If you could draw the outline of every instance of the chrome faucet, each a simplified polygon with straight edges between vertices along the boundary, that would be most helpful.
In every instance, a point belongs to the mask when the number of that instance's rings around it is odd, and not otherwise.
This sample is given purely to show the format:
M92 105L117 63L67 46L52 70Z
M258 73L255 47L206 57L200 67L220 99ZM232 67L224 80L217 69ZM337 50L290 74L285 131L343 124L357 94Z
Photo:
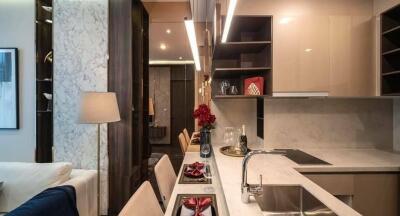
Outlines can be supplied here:
M253 156L259 154L282 154L282 152L275 151L271 152L269 152L261 150L254 150L247 154L244 158L242 164L242 173L241 194L241 198L243 203L249 203L250 196L256 196L261 195L263 191L262 187L262 175L260 175L260 182L258 185L252 184L248 184L247 181L247 166L249 161L252 157Z

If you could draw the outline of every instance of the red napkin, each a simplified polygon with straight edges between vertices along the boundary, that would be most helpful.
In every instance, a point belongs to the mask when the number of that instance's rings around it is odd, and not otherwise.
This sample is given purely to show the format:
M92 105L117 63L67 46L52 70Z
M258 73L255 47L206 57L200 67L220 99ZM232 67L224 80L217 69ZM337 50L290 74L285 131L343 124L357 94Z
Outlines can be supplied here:
M195 169L199 169L200 170L204 168L204 163L196 162L194 163L189 165L190 168Z
M192 198L185 199L183 203L183 204L185 207L194 211L194 215L192 216L205 216L201 213L210 206L212 202L212 199L209 197L200 197L202 198L194 197L190 197Z
M196 162L194 163L189 165L184 171L184 175L188 177L195 178L202 177L204 174L204 170L203 172L204 164L202 163Z

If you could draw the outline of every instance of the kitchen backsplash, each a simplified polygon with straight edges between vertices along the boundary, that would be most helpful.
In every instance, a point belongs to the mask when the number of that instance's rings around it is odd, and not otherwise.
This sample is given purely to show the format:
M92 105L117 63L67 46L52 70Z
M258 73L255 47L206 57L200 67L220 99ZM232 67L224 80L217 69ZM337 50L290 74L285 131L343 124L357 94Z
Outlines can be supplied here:
M393 123L394 129L394 140L393 142L394 150L400 152L400 99L395 99L397 100L394 100L394 121L394 125Z
M223 143L224 131L224 127L235 127L239 128L242 124L246 124L246 132L248 139L249 146L255 146L262 147L262 140L258 139L256 133L256 99L236 99L234 100L215 100L211 101L211 108L212 112L216 115L216 127L212 134L212 143Z
M274 99L272 100L265 100L265 115L264 128L265 138L264 142L266 147L279 148L344 148L367 148L374 147L382 149L392 149L393 145L393 104L392 100L373 99Z

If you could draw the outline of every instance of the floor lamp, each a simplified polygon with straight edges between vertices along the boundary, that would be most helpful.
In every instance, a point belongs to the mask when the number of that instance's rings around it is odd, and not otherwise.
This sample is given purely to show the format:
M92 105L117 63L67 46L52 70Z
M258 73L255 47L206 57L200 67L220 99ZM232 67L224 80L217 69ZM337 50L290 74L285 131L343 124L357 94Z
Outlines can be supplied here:
M116 94L112 92L84 92L81 96L80 108L79 121L82 124L97 124L97 207L98 215L100 215L100 124L107 123L116 122L120 121L120 117L119 110L117 102Z

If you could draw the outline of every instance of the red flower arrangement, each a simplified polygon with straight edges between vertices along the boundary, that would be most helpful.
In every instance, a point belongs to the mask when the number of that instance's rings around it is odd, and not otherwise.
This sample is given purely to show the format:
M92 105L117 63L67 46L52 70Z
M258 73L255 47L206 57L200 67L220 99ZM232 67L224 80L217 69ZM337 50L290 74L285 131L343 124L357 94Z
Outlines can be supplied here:
M216 119L215 115L211 114L211 111L209 107L205 104L202 104L194 111L193 116L196 119L198 119L198 125L209 130L214 128L213 124L214 124Z

